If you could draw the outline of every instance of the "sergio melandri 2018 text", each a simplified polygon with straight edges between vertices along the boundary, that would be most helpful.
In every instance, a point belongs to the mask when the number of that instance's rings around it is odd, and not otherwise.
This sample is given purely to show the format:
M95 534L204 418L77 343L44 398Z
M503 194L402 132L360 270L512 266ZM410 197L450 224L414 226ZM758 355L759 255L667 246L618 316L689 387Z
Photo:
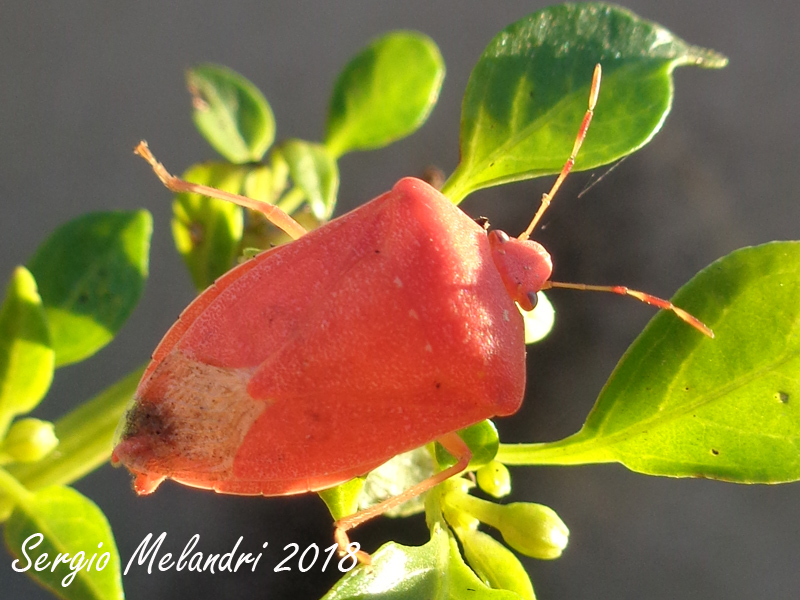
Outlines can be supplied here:
M146 566L148 574L173 570L214 573L227 571L232 573L247 569L255 572L264 553L239 552L244 537L240 536L232 548L226 553L204 552L196 549L200 541L200 534L193 535L177 556L170 552L161 552L168 533L164 532L154 539L153 533L148 533L137 547L127 562L123 574L127 575L132 568ZM72 556L67 553L60 553L50 559L46 553L32 552L44 539L43 533L35 533L25 539L20 549L21 558L12 562L12 568L17 572L23 573L32 568L37 571L49 569L54 572L59 564L67 566L71 572L60 581L63 587L69 586L78 572L84 568L89 573L103 570L110 560L110 552L104 552L98 556L97 552L89 558L89 552L79 551ZM336 557L338 546L334 544L321 550L315 542L301 550L297 543L290 543L283 547L284 555L281 561L272 568L276 572L290 571L295 567L301 572L307 572L316 566L324 572L332 562L342 572L347 572L357 565L356 554L361 547L354 541L348 548L348 552L341 558ZM264 542L261 549L266 549L269 542ZM102 549L102 542L97 547Z

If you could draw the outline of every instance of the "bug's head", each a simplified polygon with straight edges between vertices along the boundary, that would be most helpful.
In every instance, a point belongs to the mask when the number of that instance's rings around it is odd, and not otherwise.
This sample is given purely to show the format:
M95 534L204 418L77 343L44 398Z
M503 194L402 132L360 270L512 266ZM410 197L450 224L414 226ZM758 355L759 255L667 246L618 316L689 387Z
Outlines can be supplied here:
M499 230L491 230L488 235L492 257L509 295L524 311L530 311L536 306L537 293L550 277L552 270L552 260L546 249L540 244L534 241L511 238L504 232Z

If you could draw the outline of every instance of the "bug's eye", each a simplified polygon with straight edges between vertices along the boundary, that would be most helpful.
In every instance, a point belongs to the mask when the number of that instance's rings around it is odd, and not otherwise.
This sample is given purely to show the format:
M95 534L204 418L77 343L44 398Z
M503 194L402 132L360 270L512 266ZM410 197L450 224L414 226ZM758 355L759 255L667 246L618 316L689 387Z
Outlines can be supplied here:
M493 260L509 295L523 310L530 311L535 307L537 300L537 293L549 278L552 271L552 262L549 254L542 245L534 241L511 238L504 232L497 230L492 230L488 235Z
M538 293L536 292L531 291L527 293L527 296L532 307L531 310L536 308L536 307L538 303Z

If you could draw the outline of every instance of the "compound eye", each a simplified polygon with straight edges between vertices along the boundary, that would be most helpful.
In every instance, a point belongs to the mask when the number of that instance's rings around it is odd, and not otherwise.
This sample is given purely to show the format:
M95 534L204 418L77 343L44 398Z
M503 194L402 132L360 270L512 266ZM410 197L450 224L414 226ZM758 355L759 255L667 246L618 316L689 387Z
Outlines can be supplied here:
M532 291L527 293L527 297L531 305L531 310L535 309L538 303L538 293Z
M510 240L509 236L505 232L501 230L494 230L489 234L494 236L499 243L504 244L508 243Z

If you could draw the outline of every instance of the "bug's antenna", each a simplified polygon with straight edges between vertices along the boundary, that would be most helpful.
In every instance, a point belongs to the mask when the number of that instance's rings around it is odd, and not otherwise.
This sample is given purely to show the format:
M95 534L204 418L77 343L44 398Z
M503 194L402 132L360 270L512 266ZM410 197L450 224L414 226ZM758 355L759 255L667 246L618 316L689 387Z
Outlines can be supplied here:
M698 319L686 311L676 306L671 302L644 292L630 289L624 286L608 286L568 283L560 282L547 281L542 285L542 289L561 288L585 291L591 291L608 292L623 295L631 296L643 302L664 310L669 310L673 312L681 319L708 337L713 339L714 335L713 331Z
M601 65L598 63L595 67L593 75L589 98L589 107L585 114L571 153L569 158L564 165L557 179L548 193L545 193L542 198L540 207L528 227L519 237L520 240L527 240L538 222L548 207L555 194L572 169L574 165L577 154L585 138L591 121L598 97L601 78Z
M307 233L305 228L277 206L207 186L188 182L172 175L166 169L154 156L145 141L141 141L133 151L149 163L160 180L171 191L177 193L194 193L231 202L240 206L260 212L272 223L281 229L293 239L297 239Z

